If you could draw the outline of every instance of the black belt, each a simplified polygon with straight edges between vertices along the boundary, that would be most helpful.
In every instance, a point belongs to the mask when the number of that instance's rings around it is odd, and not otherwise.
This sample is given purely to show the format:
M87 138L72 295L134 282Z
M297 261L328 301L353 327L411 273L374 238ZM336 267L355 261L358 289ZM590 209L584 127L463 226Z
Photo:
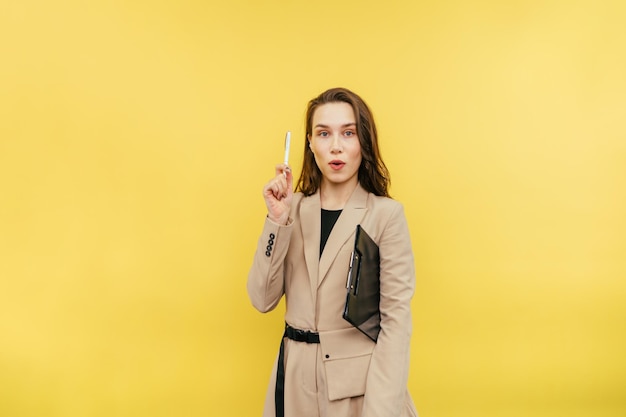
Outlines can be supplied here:
M286 337L292 340L300 342L305 342L311 344L316 343L320 343L319 333L297 329L290 326L286 324L285 332L283 337Z
M319 333L297 329L296 329L286 324L285 331L281 342L278 361L275 394L275 405L276 417L284 417L284 381L285 377L284 362L284 339L285 337L298 342L305 342L311 344L320 342Z

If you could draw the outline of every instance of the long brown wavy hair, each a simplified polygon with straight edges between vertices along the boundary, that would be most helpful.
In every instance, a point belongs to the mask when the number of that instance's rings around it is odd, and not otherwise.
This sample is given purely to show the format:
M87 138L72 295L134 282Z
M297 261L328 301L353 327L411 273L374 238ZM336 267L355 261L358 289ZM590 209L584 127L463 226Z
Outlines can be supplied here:
M308 103L306 115L306 139L304 145L304 153L302 170L296 186L296 191L302 192L306 197L316 193L321 184L322 176L321 172L315 161L314 155L309 146L309 139L312 133L312 121L315 110L321 105L336 102L346 102L354 109L358 136L360 143L362 159L358 172L358 181L365 190L378 196L389 197L388 189L390 182L389 173L382 159L378 144L377 131L372 113L363 99L353 92L345 88L332 88L322 93Z

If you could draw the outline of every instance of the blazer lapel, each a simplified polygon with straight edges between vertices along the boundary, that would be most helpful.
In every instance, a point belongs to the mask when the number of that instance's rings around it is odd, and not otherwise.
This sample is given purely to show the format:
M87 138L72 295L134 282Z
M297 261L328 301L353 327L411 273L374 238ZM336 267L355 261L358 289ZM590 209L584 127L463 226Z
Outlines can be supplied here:
M362 220L366 212L366 206L368 194L359 184L357 186L347 203L332 230L328 239L321 257L319 263L318 279L317 286L319 286L325 278L331 265L338 254L341 248L355 231L356 227ZM319 248L321 228L320 211L318 207L316 225L317 223L317 254L319 254ZM310 275L312 279L316 275Z
M319 190L316 194L303 198L300 208L301 229L302 231L305 260L308 272L313 300L315 306L318 281L319 257L319 253L321 234L321 204Z

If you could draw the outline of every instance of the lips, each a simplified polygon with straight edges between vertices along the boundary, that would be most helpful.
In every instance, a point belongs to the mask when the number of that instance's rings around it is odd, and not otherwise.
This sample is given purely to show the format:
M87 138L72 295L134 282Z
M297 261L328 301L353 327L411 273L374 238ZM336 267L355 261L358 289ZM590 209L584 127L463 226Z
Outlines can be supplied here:
M345 164L346 163L340 160L334 160L328 163L333 170L340 170Z

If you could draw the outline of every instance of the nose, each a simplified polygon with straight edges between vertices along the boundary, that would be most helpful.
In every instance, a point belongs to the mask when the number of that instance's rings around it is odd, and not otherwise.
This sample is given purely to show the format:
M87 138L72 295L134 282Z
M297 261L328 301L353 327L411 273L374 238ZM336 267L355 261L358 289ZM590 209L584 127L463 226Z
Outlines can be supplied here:
M342 149L339 136L338 134L334 134L332 140L330 149L331 153L338 153L342 152Z

